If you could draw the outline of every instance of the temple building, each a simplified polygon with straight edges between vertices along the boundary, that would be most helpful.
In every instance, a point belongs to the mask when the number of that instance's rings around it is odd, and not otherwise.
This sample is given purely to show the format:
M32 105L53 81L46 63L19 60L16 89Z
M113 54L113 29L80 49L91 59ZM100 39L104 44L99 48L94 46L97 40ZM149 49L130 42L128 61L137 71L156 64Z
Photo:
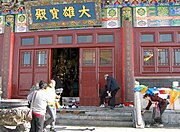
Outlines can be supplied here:
M31 87L41 80L43 80L47 82L55 76L59 78L62 84L64 97L78 97L80 105L93 106L99 105L100 92L105 85L104 74L108 74L117 79L120 87L117 96L117 103L122 103L126 104L133 103L134 95L134 86L135 80L149 87L163 87L170 88L173 81L180 81L180 51L180 1L176 0L98 0L1 0L0 7L0 75L2 83L2 98L26 98Z

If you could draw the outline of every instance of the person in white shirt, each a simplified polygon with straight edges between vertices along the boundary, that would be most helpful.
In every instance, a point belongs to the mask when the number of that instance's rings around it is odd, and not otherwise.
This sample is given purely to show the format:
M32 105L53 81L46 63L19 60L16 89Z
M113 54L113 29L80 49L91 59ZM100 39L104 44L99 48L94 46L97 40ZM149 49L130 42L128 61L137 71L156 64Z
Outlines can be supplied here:
M46 90L47 86L47 82L46 84L45 82L41 80L39 83L39 89L37 90L35 90L28 95L27 98L31 103L32 113L32 118L30 132L43 132L43 128L45 116L46 111L47 103L48 102L50 101L49 96L48 98Z

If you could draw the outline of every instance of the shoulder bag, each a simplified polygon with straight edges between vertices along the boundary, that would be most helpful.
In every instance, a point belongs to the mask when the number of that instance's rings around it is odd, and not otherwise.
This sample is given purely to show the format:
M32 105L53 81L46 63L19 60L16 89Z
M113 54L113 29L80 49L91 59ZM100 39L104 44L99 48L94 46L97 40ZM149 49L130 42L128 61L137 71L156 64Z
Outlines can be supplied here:
M26 121L29 121L29 123L32 119L32 106L34 105L34 101L37 93L37 90L33 95L30 105L30 107L26 115Z

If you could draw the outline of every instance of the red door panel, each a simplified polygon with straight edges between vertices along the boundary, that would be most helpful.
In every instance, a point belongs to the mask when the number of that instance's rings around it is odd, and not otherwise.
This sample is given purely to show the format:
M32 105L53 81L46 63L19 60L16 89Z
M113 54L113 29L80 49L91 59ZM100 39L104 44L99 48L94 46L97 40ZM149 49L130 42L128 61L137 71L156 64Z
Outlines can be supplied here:
M93 71L87 71L83 70L85 71L81 72L82 76L82 80L81 81L83 82L82 85L83 86L81 90L80 96L82 97L91 98L96 98L97 96L97 88L96 90L97 85L96 74L95 70Z
M84 106L87 105L96 105L98 104L98 100L97 79L96 56L96 49L80 49L80 105Z
M32 59L34 55L34 51L32 50L24 50L20 51L20 58L19 71L19 75L18 96L26 96L29 91L30 88L32 84L33 76L33 61Z
M48 55L49 56L48 50L44 50L44 49L42 50L36 50L35 52L35 56L34 60L35 58L34 73L34 81L35 83L40 81L41 80L46 81L47 83L48 79L49 69L48 57L49 59Z
M106 83L106 79L105 81L104 76L106 74L110 74L108 75L113 76L114 74L114 49L112 48L99 48L98 51L99 56L98 59L98 75L99 79L98 84L98 90L100 94L101 92L104 88ZM99 96L100 98L100 95Z
M35 84L41 80L48 81L49 74L49 65L48 61L49 57L49 53L48 50L44 49L42 50L26 50L20 51L20 55L19 78L18 95L21 96L27 96L31 87Z
M48 82L48 78L47 74L48 74L46 70L44 73L38 72L36 71L34 74L34 81L35 83L34 84L39 82L41 80Z
M29 90L32 85L31 86L32 82L33 81L29 81L32 80L32 73L26 73L28 72L24 73L21 73L19 77L19 85L20 83L18 91L20 92L18 92L20 96L26 96L29 91Z

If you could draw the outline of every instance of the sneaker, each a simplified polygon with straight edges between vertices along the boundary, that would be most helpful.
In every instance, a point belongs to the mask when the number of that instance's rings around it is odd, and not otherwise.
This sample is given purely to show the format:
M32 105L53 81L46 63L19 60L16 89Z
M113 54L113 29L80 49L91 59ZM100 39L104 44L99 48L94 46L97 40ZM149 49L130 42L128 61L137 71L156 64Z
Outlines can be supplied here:
M98 107L103 108L105 108L105 106L106 105L102 104Z
M124 107L124 104L119 104L118 107Z
M164 127L164 125L162 124L158 124L157 127Z
M146 127L147 128L148 128L152 125L148 124L144 126Z
M63 109L64 107L62 104L59 108Z
M154 126L159 127L164 127L164 125L159 123L155 123Z

